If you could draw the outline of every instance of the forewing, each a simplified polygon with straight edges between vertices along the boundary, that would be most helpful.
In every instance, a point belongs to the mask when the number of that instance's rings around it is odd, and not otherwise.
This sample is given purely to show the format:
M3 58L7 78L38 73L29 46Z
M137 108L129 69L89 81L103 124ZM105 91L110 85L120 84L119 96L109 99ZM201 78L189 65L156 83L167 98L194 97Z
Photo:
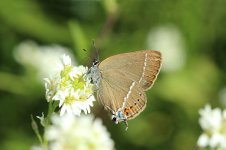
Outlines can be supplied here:
M115 72L123 72L127 78L140 84L140 85L145 91L151 88L155 81L160 70L161 64L161 53L157 51L149 50L142 50L144 51L139 51L127 53L120 54L112 56L106 59L100 63L99 68L102 73L104 73L108 71Z

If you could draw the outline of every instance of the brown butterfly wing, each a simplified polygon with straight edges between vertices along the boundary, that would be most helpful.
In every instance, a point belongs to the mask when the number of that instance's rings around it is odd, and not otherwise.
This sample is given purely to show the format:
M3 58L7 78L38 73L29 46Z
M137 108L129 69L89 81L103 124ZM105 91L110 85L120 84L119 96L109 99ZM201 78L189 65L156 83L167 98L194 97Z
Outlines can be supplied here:
M104 107L110 111L112 111L117 112L119 108L121 108L123 104L124 98L127 94L128 93L128 89L131 85L133 81L126 78L121 72L117 72L113 70L109 70L101 74L102 76L102 80L100 81L99 88L97 92L98 99L99 99L104 106Z
M132 80L137 82L141 84L140 85L145 91L151 88L155 81L160 70L161 64L161 53L157 51L149 50L141 50L143 51L139 51L133 52L120 54L112 56L106 59L100 63L99 67L102 73L109 70L122 71L127 74L125 75Z
M121 54L109 57L99 64L99 68L101 72L102 78L97 95L98 95L98 98L107 109L115 112L121 109L127 117L128 120L133 118L137 116L144 109L146 105L146 96L144 92L150 88L153 84L159 72L161 63L161 54L157 51L146 50L144 51L140 51L128 53Z
M143 90L137 82L130 80L127 79L123 74L116 72L111 74L111 78L106 78L109 74L111 72L106 72L108 73L105 73L102 80L101 80L99 89L97 94L99 99L106 109L112 112L117 112L118 110L122 110L122 111L127 118L127 120L129 120L135 117L145 108L147 100L146 101L146 96Z
M130 91L127 96L125 100L125 105L123 106L123 110L124 114L128 120L135 118L137 116L145 109L147 101L146 95L143 90L137 82L133 82L134 85L132 86L131 87Z

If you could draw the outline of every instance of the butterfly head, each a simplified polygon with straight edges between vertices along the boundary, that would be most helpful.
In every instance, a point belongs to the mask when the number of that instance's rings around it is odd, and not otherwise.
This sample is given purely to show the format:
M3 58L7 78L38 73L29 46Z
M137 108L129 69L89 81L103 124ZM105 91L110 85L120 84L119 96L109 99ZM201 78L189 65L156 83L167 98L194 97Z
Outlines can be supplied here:
M112 115L112 121L116 124L118 124L118 121L116 116L114 115Z
M93 62L92 66L95 67L93 66L98 66L100 62L98 58L96 59L94 59Z
M99 63L100 63L98 59L94 59L92 66L93 67L90 67L87 73L87 77L90 81L91 79L91 82L95 85L97 89L99 88L99 84L101 79L101 75L100 71L98 67Z

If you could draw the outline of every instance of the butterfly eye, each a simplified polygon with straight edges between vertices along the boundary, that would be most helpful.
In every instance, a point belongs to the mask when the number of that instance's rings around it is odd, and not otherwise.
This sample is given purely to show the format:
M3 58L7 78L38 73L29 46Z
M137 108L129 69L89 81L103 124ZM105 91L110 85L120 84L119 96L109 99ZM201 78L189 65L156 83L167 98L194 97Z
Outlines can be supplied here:
M93 60L93 65L96 65L100 62L96 59Z
M112 119L112 121L116 122L117 118L116 120L116 115L113 113L111 117Z
M116 117L113 117L112 119L115 123L116 121Z
M116 117L113 117L112 119L115 124L118 124L118 121Z

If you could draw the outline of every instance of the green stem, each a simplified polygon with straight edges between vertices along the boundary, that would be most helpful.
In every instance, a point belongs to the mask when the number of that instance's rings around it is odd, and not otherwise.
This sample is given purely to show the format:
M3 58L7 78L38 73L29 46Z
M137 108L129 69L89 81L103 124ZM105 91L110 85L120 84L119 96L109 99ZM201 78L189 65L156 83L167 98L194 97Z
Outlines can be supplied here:
M49 101L48 112L46 118L45 117L44 129L47 129L50 124L51 120L51 117L53 113L57 107L58 106L58 102L52 101L50 103ZM42 139L44 139L43 146L47 147L48 143L47 139L46 141L45 138Z

